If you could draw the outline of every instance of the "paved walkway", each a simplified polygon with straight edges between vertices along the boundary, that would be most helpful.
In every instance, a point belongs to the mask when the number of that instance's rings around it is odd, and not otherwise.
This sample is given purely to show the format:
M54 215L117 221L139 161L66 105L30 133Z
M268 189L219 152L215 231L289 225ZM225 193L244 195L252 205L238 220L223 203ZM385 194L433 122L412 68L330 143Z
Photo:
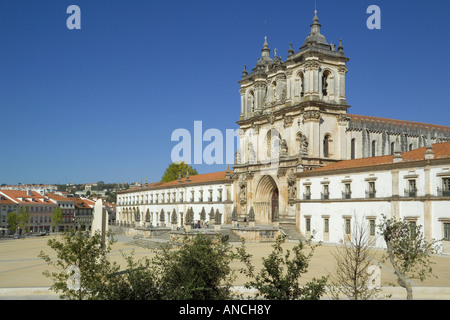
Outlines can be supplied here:
M0 299L58 299L57 295L47 289L52 285L51 280L41 273L50 267L38 256L41 250L54 259L55 253L48 247L47 242L52 236L30 237L23 239L0 238ZM437 278L428 278L424 282L414 281L414 299L450 299L450 255L437 255L432 257L434 263L433 270ZM337 250L336 246L323 244L317 248L311 261L308 273L302 276L302 281L308 281L312 278L330 274L334 268L334 259L331 253ZM110 255L110 259L124 265L122 253L130 253L133 249L136 257L145 255L150 256L154 255L153 249L142 247L132 243L133 238L129 236L115 235L117 242L113 246ZM389 262L379 263L383 250L378 250L376 256L381 268L381 276L382 284L387 293L393 294L393 299L406 299L406 291L402 288L390 287L390 284L396 284L396 279ZM262 258L272 251L272 243L246 243L246 250L253 255L253 263L258 269L261 265ZM238 274L235 286L243 286L246 280L242 275ZM297 244L296 242L290 241L284 245L288 250ZM235 262L234 267L238 267L239 263ZM239 243L233 243L234 246L239 246Z

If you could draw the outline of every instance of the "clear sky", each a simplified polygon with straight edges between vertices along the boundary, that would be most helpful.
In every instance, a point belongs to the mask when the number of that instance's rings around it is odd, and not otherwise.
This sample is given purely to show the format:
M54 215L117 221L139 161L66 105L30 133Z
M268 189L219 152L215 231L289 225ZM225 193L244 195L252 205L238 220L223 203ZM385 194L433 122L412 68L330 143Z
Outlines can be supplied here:
M260 55L266 31L272 58L274 47L285 61L291 41L296 53L308 35L314 14L314 0L276 1L195 0L191 1L107 0L0 0L0 129L1 133L0 164L0 183L49 183L130 182L142 180L158 181L171 161L171 150L178 143L171 141L171 134L177 127L193 131L194 121L202 121L203 130L216 127L225 134L225 129L236 129L240 111L239 81L245 64L250 71ZM326 40L338 44L341 37L345 54L349 57L346 90L350 113L424 122L450 126L449 96L450 92L450 0L317 0L318 15ZM366 27L367 7L376 4L381 8L381 30L370 30ZM79 5L81 12L81 30L69 30L66 25L68 5ZM193 165L201 174L226 169L224 165Z

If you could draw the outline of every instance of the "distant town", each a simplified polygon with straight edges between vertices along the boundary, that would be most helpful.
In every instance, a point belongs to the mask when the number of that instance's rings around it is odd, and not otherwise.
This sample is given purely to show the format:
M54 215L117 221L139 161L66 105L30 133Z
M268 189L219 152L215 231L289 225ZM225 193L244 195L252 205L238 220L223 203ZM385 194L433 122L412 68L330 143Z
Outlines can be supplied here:
M24 184L20 183L16 185L0 184L0 235L21 234L25 232L28 234L46 234L50 232L60 232L73 228L85 230L89 230L91 226L93 209L96 201L102 199L104 208L108 211L108 220L114 223L116 212L116 193L131 188L138 187L141 183L136 182L132 183L106 183L102 181L94 183L76 184L72 183L64 184ZM20 227L11 227L11 221L8 221L8 216L11 212L15 213L24 212L28 215L27 231L20 230ZM52 222L56 208L60 208L62 216L58 219L58 223Z

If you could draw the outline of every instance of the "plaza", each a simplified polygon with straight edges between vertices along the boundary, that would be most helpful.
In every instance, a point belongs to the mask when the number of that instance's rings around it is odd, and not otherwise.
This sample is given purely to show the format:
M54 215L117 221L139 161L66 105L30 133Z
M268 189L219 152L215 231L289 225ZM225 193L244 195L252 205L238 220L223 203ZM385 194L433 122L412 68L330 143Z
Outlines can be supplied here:
M24 239L0 238L0 300L13 300L17 299L32 300L59 300L58 295L48 289L52 284L51 279L45 277L42 272L49 269L48 265L38 257L41 250L55 258L55 253L47 246L47 242L53 235L41 237L28 237ZM432 256L433 266L433 274L438 277L427 278L423 283L412 279L414 299L421 300L443 300L450 299L450 255L441 254ZM302 276L302 281L306 282L315 277L326 276L333 272L335 262L332 254L339 246L328 244L323 244L316 248L307 273ZM111 261L117 261L121 266L125 266L122 253L130 254L133 250L136 259L146 256L150 257L154 255L155 250L139 245L133 237L118 233L115 237L117 242L113 244L109 257ZM381 268L381 278L382 294L392 294L391 299L406 300L406 289L392 285L397 283L392 267L389 262L381 263L380 259L384 251L377 248L376 262ZM255 242L245 244L248 253L252 254L253 264L257 269L261 267L262 258L272 251L273 242ZM235 289L240 291L247 280L237 272L237 278L235 282ZM289 239L284 245L286 249L292 249L297 242ZM157 244L158 239L141 239L140 243L147 241L153 245ZM241 242L231 242L234 248L240 246ZM233 267L238 268L240 263L234 262ZM322 299L331 299L327 295ZM387 298L380 295L382 300ZM160 242L165 240L159 238Z

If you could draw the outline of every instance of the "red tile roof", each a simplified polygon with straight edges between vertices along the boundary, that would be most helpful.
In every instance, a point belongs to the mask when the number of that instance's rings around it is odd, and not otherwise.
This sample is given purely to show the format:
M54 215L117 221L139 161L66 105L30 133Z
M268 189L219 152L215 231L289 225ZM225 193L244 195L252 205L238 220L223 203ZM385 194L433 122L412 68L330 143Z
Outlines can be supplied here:
M54 204L40 194L36 192L32 191L30 195L28 195L28 191L12 190L0 190L0 192L6 196L7 197L18 203L24 204L28 203L39 204ZM34 198L34 201L29 200Z
M339 170L344 169L357 168L389 164L393 163L394 155L386 155L384 156L380 156L347 160L345 160L333 163L326 166L315 169L307 172L317 172ZM445 142L443 143L439 143L433 144L432 150L434 154L434 159L439 159L450 158L450 142ZM425 156L426 147L422 147L414 150L402 153L402 162L408 162L424 160Z
M225 181L226 179L227 171L222 171L220 172L216 172L189 176L190 181L186 182L186 178L181 178L181 183L178 182L178 179L166 183L162 182L150 183L146 185L143 184L142 188L138 187L128 189L121 192L126 193L135 191L160 188L167 188L182 185L182 186L200 183L214 182ZM232 171L227 172L231 175Z

